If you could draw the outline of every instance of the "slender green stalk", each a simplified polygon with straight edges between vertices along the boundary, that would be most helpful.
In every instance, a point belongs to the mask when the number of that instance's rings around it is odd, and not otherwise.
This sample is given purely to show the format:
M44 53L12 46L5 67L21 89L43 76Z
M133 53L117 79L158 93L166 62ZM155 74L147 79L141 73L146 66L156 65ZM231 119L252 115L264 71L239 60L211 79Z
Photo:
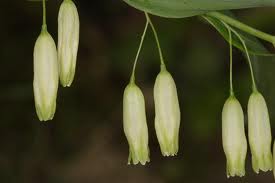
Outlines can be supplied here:
M230 96L234 96L233 82L233 78L232 80L233 76L232 77L233 73L232 75L233 71L233 56L232 51L233 53L232 42L232 34L230 29L228 29L229 34L229 38L230 52Z
M43 0L43 18L42 31L47 29L46 18L46 0Z
M157 45L159 53L161 65L161 69L164 70L166 70L166 68L163 56L162 51L159 40L157 32L148 14L148 13L145 12L145 14L146 18L150 25L152 29Z
M225 22L221 21L224 25L236 35L243 45L243 46L245 50L248 61L249 66L251 75L252 83L252 88L253 92L257 92L258 91L257 88L254 75L253 70L252 64L248 50L244 40L242 38L238 33L237 31L236 31L231 27L227 24Z
M248 33L266 41L271 42L269 43L275 44L275 36L271 35L256 29L245 24L231 17L221 13L217 12L211 12L206 14L209 16L214 17L230 25Z
M234 96L233 81L233 75L232 77L233 73L232 75L233 71L233 55L232 51L233 53L232 42L232 34L230 29L228 25L226 24L224 24L226 27L228 31L229 37L230 54L230 96Z
M135 72L137 63L140 53L144 40L148 27L149 23L147 19L146 22L146 23L143 34L142 35L140 43L135 59L133 68L131 76L130 83L135 83Z

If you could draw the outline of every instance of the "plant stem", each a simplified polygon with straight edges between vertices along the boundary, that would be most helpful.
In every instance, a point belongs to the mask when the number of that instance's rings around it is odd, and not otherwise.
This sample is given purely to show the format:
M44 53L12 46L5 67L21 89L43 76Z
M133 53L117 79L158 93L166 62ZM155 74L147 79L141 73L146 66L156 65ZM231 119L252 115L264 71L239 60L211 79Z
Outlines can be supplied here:
M233 55L232 51L233 53L232 42L232 34L229 26L223 22L222 22L226 27L228 31L229 37L230 54L230 95L231 97L234 96L233 81L232 77L233 73L232 75L233 71ZM207 17L206 20L208 20Z
M275 36L271 35L256 29L245 24L233 18L221 13L217 12L211 12L206 14L209 16L214 17L220 20L221 20L226 23L239 29L257 37L264 40L269 42L273 44L275 44Z
M230 52L230 96L234 96L233 82L233 78L232 80L233 76L232 77L233 73L232 75L233 71L233 56L232 51L233 53L232 44L232 36L231 31L232 30L228 29L229 34L229 38Z
M135 59L133 68L130 80L130 83L134 84L135 82L135 74L136 66L140 53L144 40L148 27L149 22L148 21L147 19L146 22L146 23L143 34L142 35L140 43Z
M253 92L257 92L258 91L257 88L254 75L253 70L252 64L248 50L244 40L242 38L238 33L237 31L236 31L231 27L227 24L225 22L221 21L223 24L237 36L243 45L243 46L245 50L248 61L249 66L251 75L252 83L252 88Z
M148 14L148 13L145 12L145 14L146 18L150 25L152 29L157 45L159 53L161 65L161 70L166 70L166 68L163 56L162 51L159 40L157 32Z
M45 31L47 29L46 20L46 0L43 0L43 18L42 31Z

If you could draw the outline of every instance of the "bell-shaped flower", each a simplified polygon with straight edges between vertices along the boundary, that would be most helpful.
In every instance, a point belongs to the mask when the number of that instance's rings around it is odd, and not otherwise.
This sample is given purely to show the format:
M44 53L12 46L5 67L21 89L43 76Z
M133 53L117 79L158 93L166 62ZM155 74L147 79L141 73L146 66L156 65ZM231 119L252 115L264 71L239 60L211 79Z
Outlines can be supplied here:
M59 12L58 19L58 56L59 70L60 80L61 84L65 87L69 87L72 83L74 78L76 65L77 56L79 41L79 28L80 26L78 12L76 7L72 0L64 0L61 5Z
M58 71L57 54L55 42L51 36L46 30L42 30L42 31L35 43L33 58L34 56L34 79L33 81L34 95L36 111L40 121L44 121L51 120L55 114L56 106L56 102L58 87Z
M253 92L249 98L248 107L248 128L249 142L252 155L252 165L255 172L259 174L259 170L266 171L272 170L273 165L272 158L271 147L272 139L270 123L269 115L267 106L264 97L258 92Z
M233 176L240 176L241 177L245 175L245 162L247 151L247 142L245 134L244 121L244 116L242 108L238 100L234 96L230 96L226 101L223 108L222 115L222 136L223 148L226 156L227 162L227 177Z
M129 146L129 154L128 163L129 165L132 161L134 165L140 163L144 165L151 160L149 158L148 135L148 130L146 118L145 106L144 97L140 88L131 82L126 88L124 92L123 103L123 122L124 130Z
M155 82L154 89L155 114L155 128L157 136L163 156L173 156L177 154L178 150L179 133L180 123L180 117L181 117L179 104L176 85L170 73L166 69L162 69L158 75Z

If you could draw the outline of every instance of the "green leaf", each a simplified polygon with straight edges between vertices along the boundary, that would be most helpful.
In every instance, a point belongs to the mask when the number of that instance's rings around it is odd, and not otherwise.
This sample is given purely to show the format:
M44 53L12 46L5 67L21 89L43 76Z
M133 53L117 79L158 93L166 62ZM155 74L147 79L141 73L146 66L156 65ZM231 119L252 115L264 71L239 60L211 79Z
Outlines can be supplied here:
M258 39L251 35L236 28L234 28L243 39L245 42L248 50L250 54L262 56L274 56L274 54L272 54L262 45ZM218 19L212 17L206 16L201 16L204 18L222 35L225 39L225 40L229 42L229 34L227 29L223 23ZM236 35L232 34L232 44L239 49L244 52L245 52L245 50L241 42ZM233 17L233 15L229 12L226 14Z
M204 14L209 11L225 10L234 9L250 8L255 7L262 7L275 6L275 0L122 0L135 8L140 9L138 10L149 12L149 13L163 17L172 18L182 18L187 17Z

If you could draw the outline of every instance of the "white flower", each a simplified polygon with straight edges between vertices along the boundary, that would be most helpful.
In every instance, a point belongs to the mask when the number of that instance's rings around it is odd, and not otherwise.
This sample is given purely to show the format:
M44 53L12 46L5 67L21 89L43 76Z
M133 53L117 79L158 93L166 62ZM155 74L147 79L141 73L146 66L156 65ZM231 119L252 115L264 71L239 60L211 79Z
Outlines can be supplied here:
M245 162L247 151L247 142L245 134L244 123L244 116L242 108L238 100L234 96L230 96L226 101L223 108L222 115L222 132L223 148L226 156L227 162L227 177L233 176L239 176L241 177L245 175Z
M253 92L250 97L249 99L248 106L248 126L249 142L252 154L252 164L253 168L256 173L259 173L259 170L266 171L272 170L272 164L271 143L272 139L270 123L268 109L265 100L262 95L258 92Z
M76 6L75 5L72 0L64 0L61 5L59 12L58 19L58 52L59 72L61 84L65 87L70 86L73 81L75 73L76 64L77 56L79 41L79 18Z
M129 84L126 88L124 92L123 103L123 122L124 130L129 146L129 152L128 165L132 161L134 165L140 163L144 165L151 160L149 158L148 135L148 131L146 117L144 97L139 87L134 84Z
M58 86L58 70L57 55L56 46L54 41L51 36L46 30L42 30L42 31L35 43L34 52L34 78L33 82L34 94L35 103L37 114L40 120L40 121L44 121L51 120L55 114L56 106L56 101Z
M158 75L155 82L154 89L155 113L156 111L155 122L155 127L157 136L163 156L173 156L177 154L178 150L179 126L180 128L180 110L177 93L177 89L174 81L170 73L166 69L162 69L162 70Z

